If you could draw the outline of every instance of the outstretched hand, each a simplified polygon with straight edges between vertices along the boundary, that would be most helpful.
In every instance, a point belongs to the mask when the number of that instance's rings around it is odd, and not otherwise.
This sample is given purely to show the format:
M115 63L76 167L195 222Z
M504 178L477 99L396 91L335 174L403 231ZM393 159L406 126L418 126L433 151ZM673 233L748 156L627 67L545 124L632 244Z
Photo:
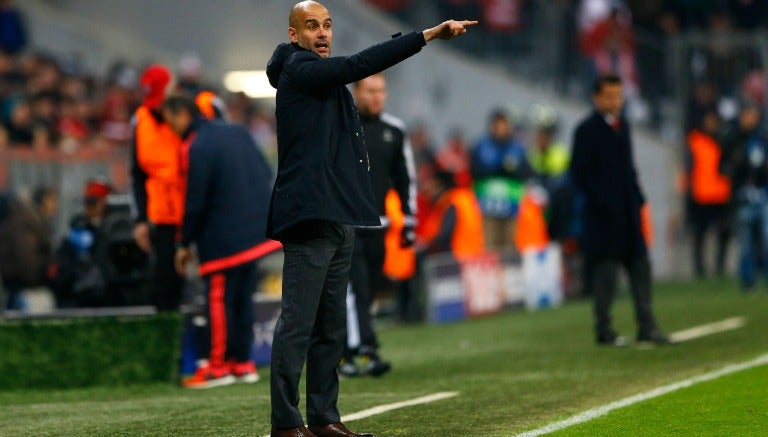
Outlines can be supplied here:
M447 40L455 38L467 32L467 27L478 25L478 21L472 21L464 20L460 21L452 20L448 20L432 28L428 29L423 32L426 43L435 38L440 39Z

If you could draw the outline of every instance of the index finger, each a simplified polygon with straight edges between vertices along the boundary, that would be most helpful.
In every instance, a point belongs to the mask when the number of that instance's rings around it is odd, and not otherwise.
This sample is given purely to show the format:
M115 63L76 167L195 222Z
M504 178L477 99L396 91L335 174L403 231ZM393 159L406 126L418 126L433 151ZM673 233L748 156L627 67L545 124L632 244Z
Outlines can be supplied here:
M476 20L462 20L464 21L460 21L459 23L464 26L474 26L478 24L478 21Z

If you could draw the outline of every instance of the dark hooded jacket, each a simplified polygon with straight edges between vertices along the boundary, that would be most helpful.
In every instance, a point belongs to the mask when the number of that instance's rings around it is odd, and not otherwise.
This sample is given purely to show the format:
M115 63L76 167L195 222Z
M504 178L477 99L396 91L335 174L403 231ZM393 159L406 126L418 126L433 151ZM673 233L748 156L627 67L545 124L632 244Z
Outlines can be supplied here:
M299 223L310 220L325 220L357 226L379 226L379 216L373 204L369 174L369 164L359 117L351 95L345 85L379 72L419 52L426 43L421 32L413 32L374 46L348 57L324 58L295 44L279 44L267 66L267 74L272 85L277 89L276 108L278 150L278 173L272 196L267 236L279 239L282 232Z

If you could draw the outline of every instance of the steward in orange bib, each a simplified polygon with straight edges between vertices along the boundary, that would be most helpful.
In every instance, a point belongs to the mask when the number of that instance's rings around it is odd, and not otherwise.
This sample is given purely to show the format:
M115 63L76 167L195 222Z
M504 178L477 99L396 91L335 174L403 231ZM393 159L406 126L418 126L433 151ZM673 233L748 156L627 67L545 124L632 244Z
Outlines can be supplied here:
M727 247L730 236L730 218L731 183L728 177L721 173L723 166L723 150L717 138L720 125L720 115L714 109L705 112L697 126L689 132L687 137L688 147L688 178L689 215L693 229L694 238L693 251L694 271L699 278L706 275L704 263L704 240L708 230L714 229L717 235L717 250L715 256L716 272L720 275L724 274Z
M134 132L131 173L136 222L134 237L141 248L147 252L153 251L154 258L151 279L151 291L155 305L159 311L178 310L183 284L182 279L174 270L174 258L176 241L184 210L184 194L186 186L186 153L183 149L181 138L163 121L159 107L173 88L173 81L170 71L162 65L151 65L143 72L140 81L144 94L143 104L137 110L134 116ZM217 107L218 99L211 92L201 92L196 99L202 113L209 117L223 117L223 107Z
M435 201L424 224L423 240L418 243L417 252L421 255L450 251L457 260L468 259L482 254L484 250L484 237L482 223L482 214L476 197L470 188L455 187L454 174L441 170L436 170L427 181L425 189Z

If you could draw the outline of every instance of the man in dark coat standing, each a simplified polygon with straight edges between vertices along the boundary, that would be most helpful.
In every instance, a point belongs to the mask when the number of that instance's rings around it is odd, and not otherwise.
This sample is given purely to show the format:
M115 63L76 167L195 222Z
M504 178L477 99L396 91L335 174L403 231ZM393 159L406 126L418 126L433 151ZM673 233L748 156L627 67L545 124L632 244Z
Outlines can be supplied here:
M163 119L182 139L181 169L187 181L184 210L180 240L175 251L175 267L178 275L184 275L192 254L190 246L195 243L200 263L198 270L206 285L210 338L210 347L207 364L200 367L193 376L181 383L188 388L207 388L239 382L256 382L259 377L250 353L253 340L253 294L258 286L256 260L280 248L280 243L265 238L268 205L272 178L272 173L248 131L242 126L204 119L191 96L178 95L167 98L162 106Z
M372 202L369 165L360 122L352 97L345 85L381 71L419 52L426 43L435 38L450 39L466 32L466 27L477 23L448 21L428 30L402 35L348 57L330 57L333 38L332 19L327 9L313 0L296 3L290 12L288 33L291 43L279 44L266 68L270 83L277 89L276 112L278 147L278 174L273 192L267 234L283 242L285 256L283 276L282 312L275 329L271 361L272 436L357 436L341 424L337 403L339 385L336 368L341 358L346 329L345 302L354 238L353 226L379 226L380 220ZM299 381L305 360L307 365L307 429L299 409Z
M616 76L603 76L596 81L593 91L594 112L579 125L575 133L570 171L574 183L584 197L582 242L589 274L585 274L594 297L597 342L602 345L623 346L627 341L612 330L610 310L616 290L617 268L622 264L628 273L638 327L637 341L665 344L670 342L659 330L652 312L651 297L651 268L641 226L641 209L645 202L633 160L630 130L627 121L622 116L623 99L621 79Z

